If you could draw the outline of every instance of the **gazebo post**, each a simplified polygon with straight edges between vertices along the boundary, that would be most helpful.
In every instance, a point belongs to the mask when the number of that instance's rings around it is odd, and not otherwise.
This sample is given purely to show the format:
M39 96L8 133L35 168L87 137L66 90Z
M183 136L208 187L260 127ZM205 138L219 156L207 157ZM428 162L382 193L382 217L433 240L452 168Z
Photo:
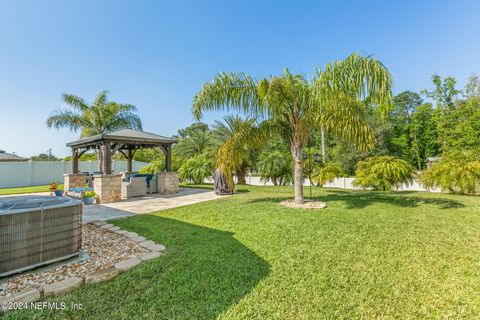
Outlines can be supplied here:
M78 159L78 149L74 148L72 148L72 172L73 174L77 174L79 170Z
M165 153L165 170L166 172L170 172L171 170L171 145L165 145L166 152Z
M103 159L102 168L103 174L111 174L112 172L111 166L112 162L111 148L111 144L109 141L105 141L103 145L102 144L103 152Z
M127 154L127 172L133 172L133 166L132 162L133 158L133 153L132 149L128 149Z

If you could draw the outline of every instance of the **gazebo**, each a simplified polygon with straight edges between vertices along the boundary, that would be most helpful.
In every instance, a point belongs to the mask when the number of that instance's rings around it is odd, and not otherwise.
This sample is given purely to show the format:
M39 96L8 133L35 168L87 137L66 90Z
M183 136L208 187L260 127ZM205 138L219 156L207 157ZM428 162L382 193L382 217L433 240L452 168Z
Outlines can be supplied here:
M121 177L118 173L112 174L112 156L119 151L127 160L127 172L133 171L132 163L134 154L138 149L149 148L158 148L164 152L165 156L165 174L159 176L159 184L164 183L168 187L170 181L177 180L178 185L178 175L175 173L171 173L171 157L172 145L177 142L176 140L155 134L147 132L131 129L124 129L113 132L102 134L84 138L67 144L72 150L72 174L65 175L65 189L85 186L86 176L79 173L79 167L78 162L81 155L90 150L99 150L100 169L101 174L95 176L94 181L94 189L101 202L111 202L120 200ZM164 193L173 193L163 188Z

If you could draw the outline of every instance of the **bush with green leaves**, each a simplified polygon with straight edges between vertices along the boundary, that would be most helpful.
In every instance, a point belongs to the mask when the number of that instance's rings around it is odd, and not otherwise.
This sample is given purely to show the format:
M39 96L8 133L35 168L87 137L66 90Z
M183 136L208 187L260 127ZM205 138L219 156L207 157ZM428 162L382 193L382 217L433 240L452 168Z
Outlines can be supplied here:
M441 160L433 165L420 176L420 181L425 188L439 188L443 191L460 194L476 194L480 193L480 157L472 152L463 151L459 152L453 152L443 156Z
M315 170L313 173L313 175L315 179L320 186L323 186L325 183L330 182L334 179L338 177L342 176L343 172L342 171L341 166L339 163L329 162Z
M192 182L195 184L202 184L205 178L212 175L213 171L212 163L212 159L210 159L205 155L199 155L188 159L181 165L178 171L180 180L184 182Z
M379 156L375 157L371 157L357 163L357 168L355 174L354 186L358 186L364 189L369 188L375 190L388 191L395 187L399 187L403 184L410 184L414 178L416 173L412 165L405 161L391 156Z
M293 181L292 168L293 164L292 163L291 155L287 152L283 152L279 150L266 149L260 156L256 166L257 170L260 175L262 181L266 181L270 180L275 185L285 185Z
M155 174L163 171L165 166L165 165L164 161L160 160L154 160L156 161L152 161L151 163L144 167L139 170L139 173L144 174Z

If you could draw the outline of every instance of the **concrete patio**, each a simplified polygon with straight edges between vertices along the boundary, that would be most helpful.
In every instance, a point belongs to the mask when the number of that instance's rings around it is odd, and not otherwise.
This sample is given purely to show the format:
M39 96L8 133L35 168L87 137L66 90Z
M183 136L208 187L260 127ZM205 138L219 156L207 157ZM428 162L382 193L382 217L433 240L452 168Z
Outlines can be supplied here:
M137 197L123 200L119 202L97 205L84 206L83 213L83 222L85 223L96 220L102 221L127 217L137 214L141 214L178 207L216 199L221 198L212 191L204 189L184 188L180 188L180 192L176 194L168 195L153 194L142 197Z

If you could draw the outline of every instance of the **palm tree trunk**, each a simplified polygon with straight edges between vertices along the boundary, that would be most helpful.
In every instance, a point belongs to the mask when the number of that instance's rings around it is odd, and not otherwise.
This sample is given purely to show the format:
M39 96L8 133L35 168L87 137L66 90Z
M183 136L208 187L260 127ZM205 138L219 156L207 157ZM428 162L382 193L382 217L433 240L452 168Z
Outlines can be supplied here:
M324 127L321 127L321 147L322 157L322 161L325 165L326 161L326 148L325 143L326 145L325 138L325 132Z
M304 204L303 187L303 147L293 144L291 148L292 156L294 164L294 180L295 202L297 204Z
M236 170L237 178L237 184L242 185L246 185L246 168L243 168L243 167Z

